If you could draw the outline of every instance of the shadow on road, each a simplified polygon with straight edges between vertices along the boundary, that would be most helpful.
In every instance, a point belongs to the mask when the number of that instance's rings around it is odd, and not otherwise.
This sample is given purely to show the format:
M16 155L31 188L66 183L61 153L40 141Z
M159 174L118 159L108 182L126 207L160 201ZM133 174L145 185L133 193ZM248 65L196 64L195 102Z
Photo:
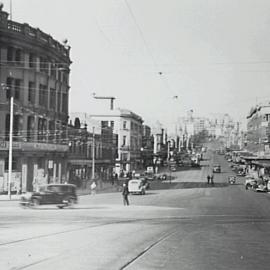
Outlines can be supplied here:
M152 188L152 190L172 189L182 189L201 188L213 188L211 187L218 188L222 188L227 187L230 185L227 183L220 183L208 184L204 182L191 182L171 183L167 182L165 183L161 183L158 185Z
M61 209L59 209L56 205L54 206L49 206L51 207L45 206L47 207L42 206L34 207L21 207L26 210L28 209L31 210L38 210L53 211L57 210L57 211L74 210L82 210L89 209L94 210L103 209L107 209L110 207L98 206L79 206L69 207L65 207Z

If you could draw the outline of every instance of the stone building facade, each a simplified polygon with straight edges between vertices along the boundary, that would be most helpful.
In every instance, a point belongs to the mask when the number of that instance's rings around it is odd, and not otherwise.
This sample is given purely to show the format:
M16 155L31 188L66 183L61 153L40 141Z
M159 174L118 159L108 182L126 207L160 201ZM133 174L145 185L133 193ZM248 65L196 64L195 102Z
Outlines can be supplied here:
M70 57L70 46L58 42L49 35L38 29L32 27L26 23L22 24L8 19L8 13L0 9L0 79L1 85L0 94L0 192L6 190L7 184L8 153L9 143L10 111L10 94L14 97L13 138L12 151L13 155L12 164L12 176L11 189L19 189L23 191L31 191L37 184L66 181L66 155L68 151L67 132L68 112Z

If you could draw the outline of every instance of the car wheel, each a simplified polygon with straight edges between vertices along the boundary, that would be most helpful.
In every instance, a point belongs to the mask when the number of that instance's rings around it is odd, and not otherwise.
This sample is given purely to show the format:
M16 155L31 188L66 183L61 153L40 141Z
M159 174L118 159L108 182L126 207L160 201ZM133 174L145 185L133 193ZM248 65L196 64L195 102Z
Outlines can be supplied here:
M34 198L32 201L32 205L35 207L40 205L40 201L38 199Z
M69 207L73 207L76 202L74 198L69 198L68 201L68 205Z

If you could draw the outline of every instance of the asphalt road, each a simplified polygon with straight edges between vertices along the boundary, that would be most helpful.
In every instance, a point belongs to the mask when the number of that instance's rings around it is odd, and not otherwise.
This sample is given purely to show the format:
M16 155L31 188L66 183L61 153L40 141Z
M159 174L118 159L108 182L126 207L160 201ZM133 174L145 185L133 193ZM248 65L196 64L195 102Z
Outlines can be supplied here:
M176 179L163 185L168 189L161 189L160 185L152 184L158 189L151 189L146 196L136 195L130 196L131 205L127 207L122 205L121 193L110 193L84 196L80 197L80 203L73 209L59 209L53 206L44 206L34 209L23 209L17 206L18 202L0 202L0 269L69 269L73 270L94 269L197 269L201 270L222 269L235 269L240 270L269 269L270 259L270 210L269 206L270 194L246 191L242 185L243 179L238 178L236 185L227 185L227 176L233 174L223 156L219 156L210 153L202 164L203 168L175 172ZM222 165L222 172L214 175L215 186L206 185L206 177L210 169L209 164L217 162Z

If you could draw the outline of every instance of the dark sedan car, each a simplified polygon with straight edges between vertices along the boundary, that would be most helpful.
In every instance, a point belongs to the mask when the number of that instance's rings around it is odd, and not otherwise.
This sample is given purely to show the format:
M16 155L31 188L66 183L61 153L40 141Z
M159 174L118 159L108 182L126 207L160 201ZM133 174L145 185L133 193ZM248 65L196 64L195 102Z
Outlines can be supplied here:
M47 184L49 185L40 186L39 191L33 192L29 192L25 194L22 195L21 198L20 204L23 206L33 206L53 204L57 205L57 207L62 208L66 206L71 206L76 203L77 203L78 199L76 192L76 186L71 184Z

